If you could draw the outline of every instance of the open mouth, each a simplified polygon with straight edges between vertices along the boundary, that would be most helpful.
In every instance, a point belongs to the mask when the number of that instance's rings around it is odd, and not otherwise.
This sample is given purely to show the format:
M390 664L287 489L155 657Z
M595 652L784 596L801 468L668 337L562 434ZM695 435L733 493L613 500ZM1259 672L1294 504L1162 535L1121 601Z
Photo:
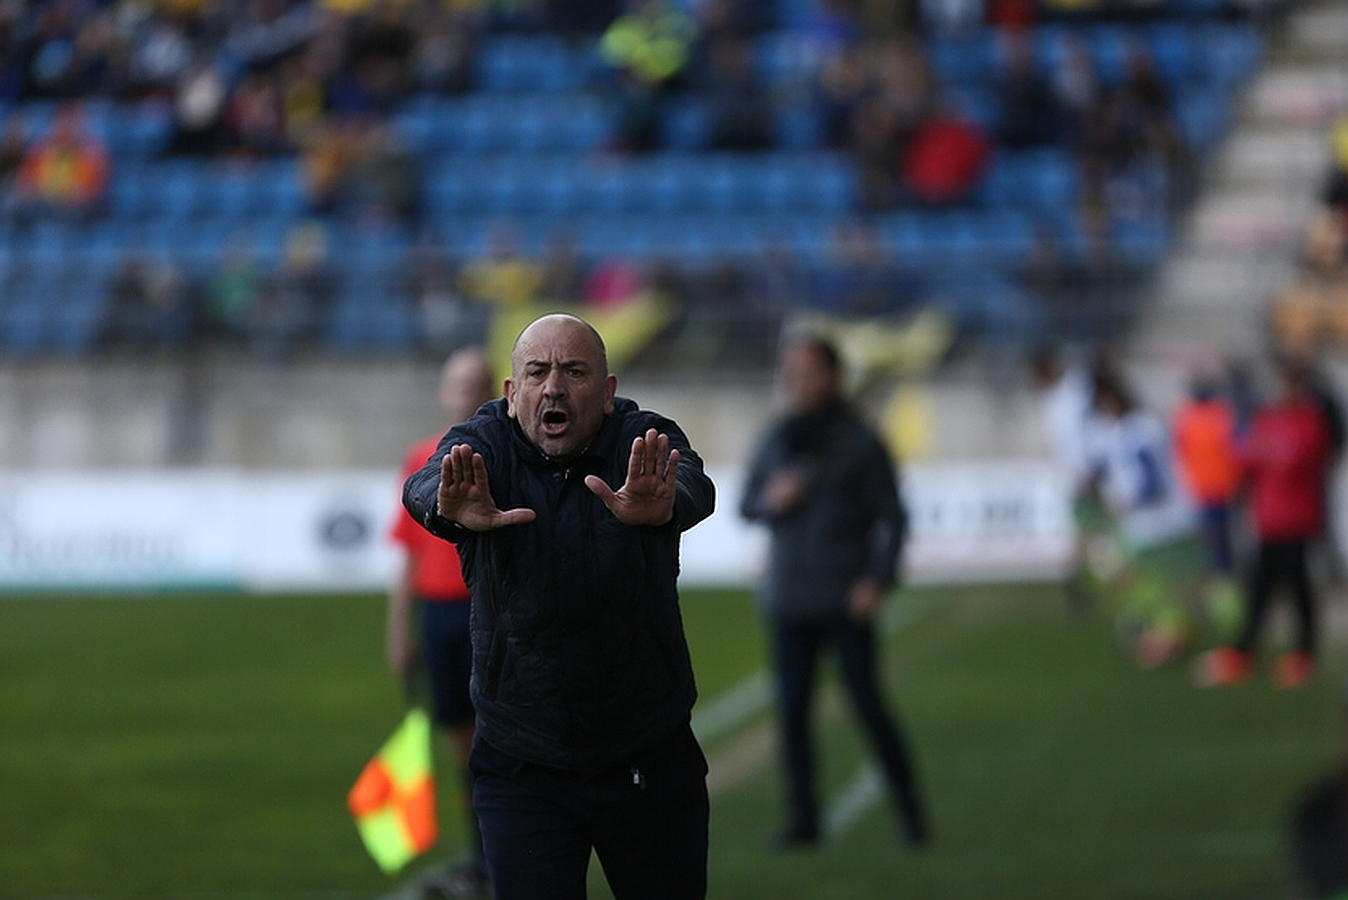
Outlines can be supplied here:
M543 412L541 418L544 432L549 435L556 435L565 431L569 424L569 415L562 409L551 409Z

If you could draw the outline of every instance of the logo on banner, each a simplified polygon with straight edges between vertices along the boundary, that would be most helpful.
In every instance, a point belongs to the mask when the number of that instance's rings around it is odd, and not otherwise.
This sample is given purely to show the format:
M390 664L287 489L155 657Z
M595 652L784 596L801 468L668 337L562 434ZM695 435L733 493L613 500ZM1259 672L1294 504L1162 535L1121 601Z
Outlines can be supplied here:
M367 513L363 510L348 506L327 511L321 515L319 523L319 540L324 549L343 553L355 552L363 549L369 542L373 530Z

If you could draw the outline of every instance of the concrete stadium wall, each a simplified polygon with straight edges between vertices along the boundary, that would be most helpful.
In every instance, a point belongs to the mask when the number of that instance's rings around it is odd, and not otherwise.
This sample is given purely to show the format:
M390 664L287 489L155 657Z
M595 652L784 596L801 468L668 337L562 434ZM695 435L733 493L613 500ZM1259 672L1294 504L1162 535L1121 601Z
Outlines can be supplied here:
M419 360L311 361L280 366L214 355L185 363L164 360L0 363L0 468L15 469L223 466L312 469L383 466L400 459L410 442L443 427L434 401L437 366ZM911 391L922 436L915 457L947 460L1037 457L1044 453L1037 408L1025 381L1016 374L966 370L949 374ZM709 463L740 464L773 406L771 372L755 378L645 374L620 377L620 392L679 421ZM879 416L886 394L874 391L867 395L869 410Z

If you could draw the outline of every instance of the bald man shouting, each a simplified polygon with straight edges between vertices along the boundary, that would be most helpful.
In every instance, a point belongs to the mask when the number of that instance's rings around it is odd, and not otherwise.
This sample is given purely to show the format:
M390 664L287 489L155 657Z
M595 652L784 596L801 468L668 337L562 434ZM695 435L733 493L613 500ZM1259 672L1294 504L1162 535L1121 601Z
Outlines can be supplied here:
M617 898L701 898L706 894L707 820L706 762L689 726L695 688L676 590L680 534L713 512L714 487L677 424L616 395L617 378L609 372L603 340L591 325L574 316L548 315L530 324L516 341L504 398L485 405L474 418L448 431L429 461L404 484L404 505L428 531L457 544L472 599L472 697L478 721L471 761L474 801L497 899L583 898L592 848Z

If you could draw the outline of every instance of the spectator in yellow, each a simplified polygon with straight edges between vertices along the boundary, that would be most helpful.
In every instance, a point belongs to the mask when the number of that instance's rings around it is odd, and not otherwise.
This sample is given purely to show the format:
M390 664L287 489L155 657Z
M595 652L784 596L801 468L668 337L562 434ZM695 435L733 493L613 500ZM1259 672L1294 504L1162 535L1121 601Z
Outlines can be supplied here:
M487 238L487 253L485 257L468 263L464 266L460 279L461 290L472 300L503 308L519 307L533 301L538 295L543 279L543 267L522 251L518 229L511 224L499 224L493 227Z
M605 60L616 68L630 73L641 81L654 85L668 81L680 73L688 62L696 30L693 20L662 0L648 0L643 3L635 3L628 13L613 21L602 37L601 52Z

